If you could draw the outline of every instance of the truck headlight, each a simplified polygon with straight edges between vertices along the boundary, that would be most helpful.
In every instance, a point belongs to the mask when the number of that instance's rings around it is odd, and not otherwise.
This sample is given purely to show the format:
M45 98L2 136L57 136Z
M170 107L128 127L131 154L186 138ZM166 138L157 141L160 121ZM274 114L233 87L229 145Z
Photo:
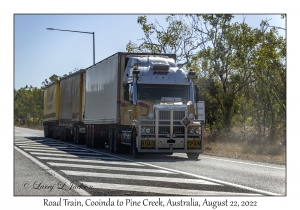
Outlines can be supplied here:
M141 134L145 133L145 128L141 128Z
M151 129L150 128L146 128L145 130L148 135L151 131Z
M200 129L198 127L196 130L195 128L195 133L198 134L200 133Z
M191 134L193 134L195 130L193 129L195 128L191 128L189 132Z
M148 115L149 120L150 119L154 119L154 113L150 112Z
M194 114L193 113L189 113L188 118L191 120L195 119L194 118Z

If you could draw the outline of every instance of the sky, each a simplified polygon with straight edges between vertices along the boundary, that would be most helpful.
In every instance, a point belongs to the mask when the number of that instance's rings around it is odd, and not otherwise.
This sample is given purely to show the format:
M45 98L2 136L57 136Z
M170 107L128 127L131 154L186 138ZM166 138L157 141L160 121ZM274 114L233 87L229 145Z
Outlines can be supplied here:
M77 69L85 69L93 64L93 34L48 30L45 28L90 32L94 32L95 46L95 61L96 63L118 52L126 52L126 45L130 40L135 43L139 43L139 39L143 38L144 36L141 26L137 23L137 19L141 14L130 15L126 14L97 14L99 15L83 14L72 15L64 14L14 14L14 88L18 89L26 86L41 87L43 81L54 74L61 76ZM252 27L258 27L262 20L270 19L270 25L286 28L286 21L280 17L280 14L272 15L274 14L248 14L246 18L246 23ZM148 23L157 20L162 26L167 26L165 19L167 15L157 14L147 14ZM244 16L240 14L235 14L234 22L241 22ZM279 30L280 34L285 36L285 30Z

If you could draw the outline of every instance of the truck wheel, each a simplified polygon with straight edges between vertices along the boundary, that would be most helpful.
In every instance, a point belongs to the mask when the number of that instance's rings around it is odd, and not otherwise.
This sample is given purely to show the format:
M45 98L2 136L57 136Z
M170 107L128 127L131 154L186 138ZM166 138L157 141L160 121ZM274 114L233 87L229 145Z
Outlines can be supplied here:
M102 136L99 140L99 148L104 149L105 147L105 140L107 140L103 137Z
M109 149L111 153L114 153L114 130L112 129L110 129L109 138Z
M197 153L187 153L188 159L195 160L197 160L199 156L199 154Z
M55 139L55 129L53 129L52 136L53 139Z
M51 137L49 138L53 137L53 126L49 126L48 129L48 137Z
M59 128L59 137L61 141L62 139L62 130L60 126Z
M143 154L139 153L138 152L136 144L136 135L137 137L136 132L136 130L133 130L131 137L131 151L132 157L135 159L144 157L143 156Z
M74 143L77 144L78 144L78 137L79 139L78 133L78 129L76 126L74 129Z
M93 129L90 137L91 143L91 147L93 148L97 148L98 146L98 142L94 135Z
M64 128L64 134L65 138L64 136L65 140L66 141L70 141L71 139L71 137L70 132L68 128Z
M78 144L85 144L85 134L83 133L78 133L78 137L79 135L78 139L79 137L78 142L79 140Z
M48 125L44 125L44 137L48 137Z
M114 151L116 154L120 154L121 150L120 145L120 143L118 143L118 130L115 130L114 135Z
M64 141L65 141L65 130L63 126L61 129L61 140Z
M89 147L89 126L87 126L86 129L86 146Z

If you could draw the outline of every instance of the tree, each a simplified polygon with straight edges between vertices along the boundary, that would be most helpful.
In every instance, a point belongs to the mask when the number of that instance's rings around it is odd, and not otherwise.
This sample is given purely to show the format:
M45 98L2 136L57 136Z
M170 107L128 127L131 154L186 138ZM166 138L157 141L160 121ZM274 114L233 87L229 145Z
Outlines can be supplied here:
M45 79L42 83L42 87L40 88L44 89L45 87L58 81L62 78L61 77L55 74L53 74L53 75L49 77L49 81L48 79Z
M24 88L20 88L19 90L14 90L14 117L15 123L21 124L32 125L37 125L41 123L43 118L43 91L42 89L26 85Z
M177 55L177 62L180 62L188 68L192 67L193 60L192 59L196 54L196 50L206 42L198 34L187 22L189 16L183 15L170 15L166 17L166 21L169 25L165 28L160 25L157 21L154 23L147 23L147 16L139 16L137 21L142 27L145 37L140 39L142 42L140 45L136 44L131 41L126 45L126 50L129 52L141 52L164 53L173 53Z

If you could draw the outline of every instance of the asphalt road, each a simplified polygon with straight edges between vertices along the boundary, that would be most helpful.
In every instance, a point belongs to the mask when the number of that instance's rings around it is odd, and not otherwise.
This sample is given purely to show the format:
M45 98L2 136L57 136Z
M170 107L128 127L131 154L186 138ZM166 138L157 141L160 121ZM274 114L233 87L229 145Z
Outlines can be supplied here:
M74 195L119 196L180 196L184 195L195 196L211 195L216 196L247 196L252 195L256 196L265 195L282 196L286 195L286 168L282 165L271 164L202 155L196 161L188 160L185 154L161 155L147 154L141 159L134 159L128 154L112 154L106 149L96 149L88 148L84 145L75 145L71 142L64 142L43 137L43 131L15 127L15 158L14 165L15 195L51 195ZM43 189L37 190L38 186Z

